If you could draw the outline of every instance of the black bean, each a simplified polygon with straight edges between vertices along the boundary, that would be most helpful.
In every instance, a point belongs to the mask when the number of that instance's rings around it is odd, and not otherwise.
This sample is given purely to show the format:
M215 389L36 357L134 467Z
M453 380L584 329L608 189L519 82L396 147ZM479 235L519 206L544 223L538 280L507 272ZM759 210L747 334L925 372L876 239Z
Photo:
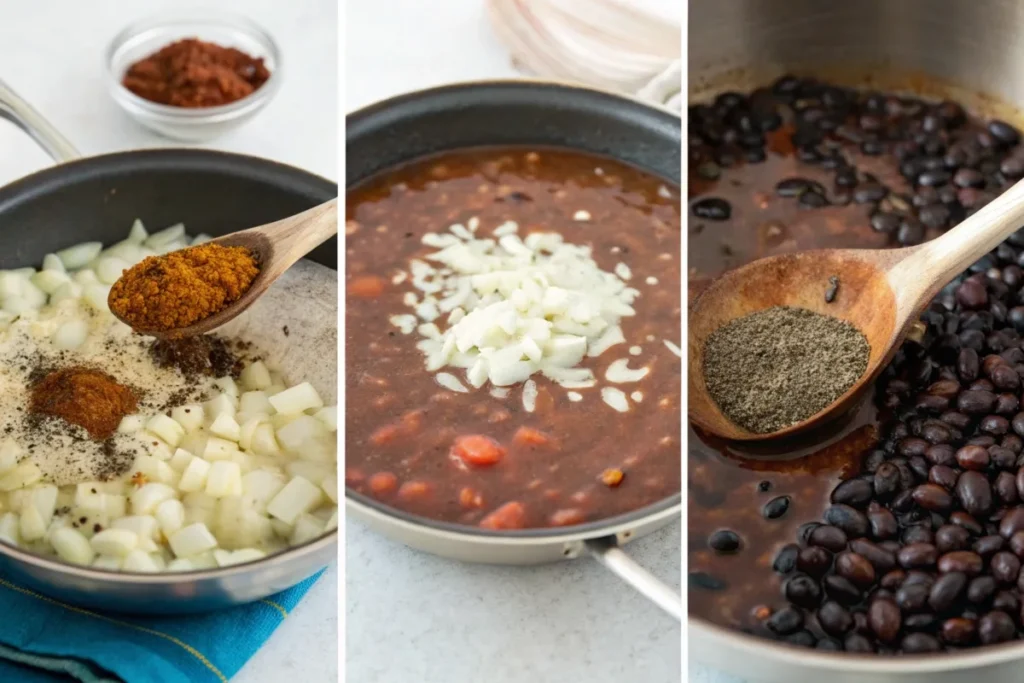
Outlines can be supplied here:
M984 286L978 282L968 279L963 282L956 290L956 299L964 309L980 309L988 306L988 295Z
M1024 530L1024 507L1018 506L1010 510L1003 517L999 525L999 534L1008 540L1014 534L1019 531Z
M1001 436L1007 433L1010 427L1009 422L1006 418L998 415L989 415L982 419L979 426L980 431L996 436Z
M891 213L877 212L872 215L870 223L872 228L878 232L888 234L896 232L899 228L902 220L899 216Z
M1006 612L1009 614L1018 614L1020 607L1020 601L1012 591L1008 590L1003 590L996 593L992 601L992 609Z
M982 644L987 645L1005 642L1014 638L1016 629L1012 618L1004 612L998 611L992 611L980 618L978 622L978 638Z
M985 183L984 175L972 168L965 167L958 170L954 175L952 179L953 183L959 187L965 188L968 187L983 187Z
M862 594L859 588L849 580L844 577L833 574L828 574L823 580L823 584L825 592L828 596L837 601L844 604L855 604L861 601Z
M1021 384L1020 377L1013 368L1008 365L1000 365L992 369L989 377L997 389L1008 391L1014 391L1020 388Z
M794 544L789 544L780 549L776 555L773 562L773 568L776 573L785 574L795 571L797 558L800 548Z
M1006 584L1015 584L1020 573L1021 563L1017 556L1008 551L1000 551L994 555L990 561L990 572L993 577L998 582Z
M986 602L995 593L996 587L996 580L990 576L980 576L971 580L968 585L967 594L967 598L971 603L980 604Z
M872 484L867 480L858 478L845 481L839 484L833 491L831 495L831 502L838 504L843 504L858 508L863 508L871 499L873 495Z
M820 546L809 546L800 550L797 557L796 565L798 570L814 577L821 577L830 567L832 563L832 553Z
M975 535L980 535L984 532L983 528L973 516L965 512L959 511L955 511L950 516L950 521L955 524L965 529Z
M905 582L897 591L895 595L895 600L900 609L907 613L912 613L922 611L926 608L931 589L931 584L927 583L913 583Z
M1011 536L1009 540L1009 548L1019 559L1024 559L1024 531L1019 531Z
M970 534L962 528L952 524L948 524L940 527L935 533L935 544L939 552L944 554L952 551L961 550L968 548L970 544Z
M806 630L800 630L784 638L785 642L794 645L806 647L815 647L817 640L813 634Z
M865 515L854 508L843 504L833 504L825 512L823 518L827 523L840 528L850 537L854 538L866 536L869 531L869 524Z
M951 178L949 171L942 169L936 169L923 172L917 178L918 185L935 187L943 185L949 182Z
M871 653L875 651L874 646L868 638L858 633L850 633L845 638L843 642L843 648L846 652L861 653Z
M1010 145L1016 144L1020 139L1020 133L1016 128L1002 120L993 120L989 122L987 129L993 138L1005 144Z
M949 510L953 503L953 498L945 488L936 484L929 483L917 486L913 491L913 496L914 502L925 509L939 512Z
M779 635L787 635L792 633L803 627L804 621L803 613L799 610L791 606L785 606L774 612L765 622L768 629Z
M819 585L815 580L808 576L803 574L796 574L788 579L784 586L784 592L787 600L797 605L808 608L817 606L821 598L821 589Z
M1005 543L1004 539L998 535L988 535L977 539L970 548L984 559L986 559L1002 549Z
M741 542L740 537L734 532L727 529L723 529L712 533L708 541L708 545L714 550L719 553L732 553L736 551L740 548Z
M841 636L851 629L853 625L853 619L849 612L841 605L837 602L833 601L825 601L819 609L817 615L819 624L826 633L835 636Z
M847 544L847 535L840 529L830 525L823 525L814 529L808 537L808 544L815 546L820 546L832 552L839 552L845 549Z
M905 546L901 549L897 555L897 559L900 565L906 569L915 569L933 567L938 557L938 552L936 548L933 544L924 542L916 542Z
M991 464L995 469L1002 470L1006 470L1015 469L1017 456L1012 450L997 445L989 446L989 451Z
M812 191L807 191L800 195L798 201L799 205L808 208L820 208L828 205L828 200L822 195Z
M963 447L957 450L955 456L958 464L964 469L980 471L987 469L990 462L990 456L986 446L975 444L971 444ZM972 393L981 393L979 392L965 392L965 394Z
M900 489L900 476L898 468L893 464L888 462L884 462L879 466L874 475L873 480L873 488L877 497L883 501L891 499ZM1024 414L1021 414L1022 420L1024 420Z
M959 475L957 471L951 467L943 465L934 465L929 469L928 476L928 481L933 484L939 485L946 490L952 490L956 485Z
M759 492L766 492L770 490L772 485L770 481L764 480L759 482L757 487Z
M918 511L914 511L912 515L908 515L904 522L905 524L909 524L902 533L901 540L905 545L919 543L933 544L934 540L934 535L931 529L920 520L924 516Z
M921 209L917 215L923 225L928 228L937 229L944 227L948 224L951 216L949 208L942 204L931 204Z
M980 360L977 351L972 348L962 348L959 354L957 362L957 371L960 378L965 381L972 381L978 378L980 367Z
M1011 427L1014 432L1019 436L1024 437L1024 411L1014 416L1011 421Z
M877 509L868 511L867 516L869 520L871 532L871 536L877 540L883 540L895 537L898 532L898 523L894 515L887 508L879 508Z
M785 515L789 508L791 500L789 496L779 496L767 502L762 509L762 515L767 519L777 519Z
M691 210L695 216L706 220L723 221L728 220L731 216L732 209L730 203L724 199L713 197L709 197L694 202L691 206Z
M690 572L688 576L688 584L691 589L693 588L718 591L726 588L727 584L722 580L714 577L704 572Z
M956 551L944 554L938 558L937 564L938 568L941 573L955 572L960 572L970 576L975 576L981 573L983 566L983 560L981 556L974 552L970 551Z
M955 457L955 450L952 446L945 444L937 444L932 446L926 451L925 456L933 465L944 466L954 466L958 464ZM959 413L947 413L942 416L944 421L952 416L959 416L966 417Z
M866 558L853 552L845 551L837 555L835 559L835 568L836 572L856 585L866 587L874 583L876 576L874 568Z
M916 632L907 634L902 640L900 646L905 653L912 654L918 654L936 652L941 651L941 645L937 638L929 634L921 632Z
M897 242L904 246L911 246L919 244L923 242L925 237L925 226L916 218L907 215L902 221L896 235Z
M871 602L868 611L868 619L870 628L879 639L884 642L892 642L897 638L902 626L902 616L900 608L893 600L885 598L877 598Z
M1024 176L1024 158L1017 156L1012 156L1004 159L1000 165L1000 172L1009 179L1018 179Z
M853 196L854 202L861 204L878 202L885 198L889 191L882 185L875 183L863 183L855 190Z
M906 578L906 572L901 569L894 569L884 574L879 581L879 585L884 589L893 592L901 586Z
M954 604L966 587L968 579L965 574L958 572L950 572L940 576L932 586L929 594L928 603L936 612L945 612Z
M800 545L807 545L810 534L819 526L821 526L821 523L815 522L808 522L798 527L797 534L797 540Z
M977 626L974 620L961 617L953 617L943 622L941 629L941 636L944 641L950 644L961 646L971 644L975 637L977 632Z
M855 539L849 543L852 552L863 557L871 563L877 574L883 574L895 568L897 563L896 555L892 552L866 539Z
M956 485L956 496L963 508L971 515L983 515L991 509L993 504L991 487L987 478L982 474L976 471L965 471L960 475ZM964 448L980 448L974 446ZM986 462L988 456L986 451Z
M926 440L916 437L909 437L901 440L898 445L898 450L899 454L908 457L916 455L922 455L926 453L930 445Z
M996 401L996 397L994 393L990 391L978 390L969 390L960 393L957 399L957 408L959 411L969 415L980 415L990 413L995 406Z

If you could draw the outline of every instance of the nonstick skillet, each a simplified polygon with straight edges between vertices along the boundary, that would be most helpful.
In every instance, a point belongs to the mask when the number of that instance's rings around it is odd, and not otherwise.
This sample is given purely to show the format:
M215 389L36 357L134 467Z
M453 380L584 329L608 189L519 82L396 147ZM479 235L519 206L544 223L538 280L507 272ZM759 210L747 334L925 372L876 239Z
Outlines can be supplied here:
M164 226L184 222L192 232L218 235L288 217L337 196L336 184L301 170L259 158L201 150L165 149L128 152L81 158L72 145L24 101L0 81L0 115L29 133L58 164L0 188L0 269L39 263L44 255L79 242L97 240L108 244L120 240L137 217L147 225ZM337 532L333 531L313 542L258 561L215 570L178 573L144 574L105 571L73 566L0 543L0 575L64 601L104 610L153 613L199 612L263 598L298 583L327 565L337 555ZM337 239L332 239L306 257L332 269L337 269Z

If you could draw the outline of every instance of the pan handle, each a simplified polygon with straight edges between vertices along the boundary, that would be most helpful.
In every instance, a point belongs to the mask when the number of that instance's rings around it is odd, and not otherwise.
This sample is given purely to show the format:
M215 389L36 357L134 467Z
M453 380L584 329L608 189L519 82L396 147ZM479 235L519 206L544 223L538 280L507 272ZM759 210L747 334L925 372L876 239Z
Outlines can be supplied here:
M60 163L77 159L82 156L73 145L60 133L34 108L12 90L7 84L0 80L0 118L8 120L28 134L54 161Z
M680 595L633 560L619 545L614 535L597 539L587 540L584 545L597 561L673 617L681 622L683 618L682 600Z

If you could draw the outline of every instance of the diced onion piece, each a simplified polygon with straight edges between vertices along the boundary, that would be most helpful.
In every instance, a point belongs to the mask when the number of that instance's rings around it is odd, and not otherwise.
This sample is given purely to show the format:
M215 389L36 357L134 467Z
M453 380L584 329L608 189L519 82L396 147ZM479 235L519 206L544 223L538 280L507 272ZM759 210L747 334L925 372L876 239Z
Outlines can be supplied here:
M99 284L99 282L95 272L91 269L86 268L81 270L76 271L72 276L73 281L78 284L83 288L83 293L85 287L91 284Z
M29 542L39 540L45 535L47 527L47 523L34 506L28 505L21 510L19 530L22 539Z
M167 485L156 482L144 484L129 497L133 514L140 515L149 515L154 511L157 505L165 500L175 498L177 495L174 489Z
M189 557L216 548L219 543L204 523L194 523L182 528L169 537L169 544L176 557Z
M680 347L668 340L663 340L664 345L675 355L680 358L682 357L682 353Z
M90 306L99 311L110 311L107 303L110 291L110 286L101 284L89 284L84 286L83 291L83 298Z
M219 415L226 414L233 417L237 413L237 408L232 396L221 393L214 398L204 404L205 413L209 420L215 420Z
M177 447L185 435L185 429L177 421L165 414L157 414L148 421L146 425L146 429L155 434L166 443L173 448Z
M5 439L0 446L0 475L4 475L12 471L18 465L18 461L24 452L22 448L12 439Z
M124 571L134 572L151 573L159 571L160 567L152 556L147 552L141 549L134 549L125 555L122 567Z
M618 412L627 412L629 408L628 400L623 391L613 387L603 387L601 391L602 400L608 405Z
M338 525L338 510L339 509L335 508L332 514L329 518L325 525L324 529L325 533L330 531L336 529Z
M49 538L51 544L60 558L74 564L87 565L91 563L96 554L88 539L72 527L63 527L53 531Z
M156 542L159 538L158 533L159 526L156 519L149 515L132 515L113 520L111 528L131 531L137 536L137 548L145 552L152 552L157 550Z
M36 287L47 295L51 295L55 292L62 286L71 282L71 278L64 272L60 270L43 270L31 276L30 280Z
M186 433L194 431L198 429L203 425L205 418L205 414L203 406L198 404L186 404L188 405L177 406L171 410L171 417L178 422Z
M168 463L150 455L144 454L137 456L133 466L133 471L142 473L150 481L166 484L171 484L177 478L174 470Z
M118 556L110 555L97 555L91 564L92 568L111 571L120 571L123 566L123 558Z
M218 437L212 436L207 439L206 446L203 452L202 457L209 461L228 460L232 458L234 453L238 451L238 447L237 443Z
M270 372L266 365L261 361L255 361L244 368L240 375L240 379L244 387L249 390L262 390L268 388L272 383Z
M189 558L177 558L170 561L166 566L166 570L174 572L191 571L198 569Z
M265 422L265 418L261 416L255 416L244 421L241 426L239 432L239 444L242 449L248 450L252 450L252 439L256 429L261 423Z
M325 406L314 413L314 417L322 422L330 432L337 432L337 408L336 404L331 406Z
M154 515L161 531L165 537L168 537L183 527L185 522L185 509L182 503L175 499L170 499L159 504L155 510Z
M178 223L152 234L144 240L144 245L149 248L154 250L158 250L174 242L186 237L184 224Z
M88 338L88 323L84 320L71 320L62 324L53 334L52 340L55 347L62 350L73 350L82 346Z
M24 461L19 464L0 478L0 491L11 491L29 486L37 482L42 479L43 474L39 467L34 463L30 461Z
M101 258L97 261L95 269L100 282L110 285L114 284L131 265L128 261L112 256L106 256Z
M212 466L209 462L199 457L193 457L184 470L178 483L179 490L190 493L200 491L205 489L208 476Z
M214 550L213 554L218 566L222 567L254 561L265 557L265 553L259 550L251 548L247 548L234 551L222 550L223 549Z
M49 525L56 509L56 505L58 494L58 490L56 486L51 484L37 486L30 490L27 504L35 508L45 525ZM24 508L21 513L24 517Z
M605 377L608 381L615 383L626 383L637 382L647 375L651 370L647 367L643 367L636 369L629 369L628 364L629 360L625 358L613 361L606 370Z
M143 429L145 424L145 417L138 414L124 416L119 424L117 432L124 434L133 434Z
M227 376L216 379L213 384L223 393L236 398L241 394L240 390L237 384L232 377Z
M265 392L257 390L243 392L239 398L239 414L264 414L269 415L275 411Z
M96 533L90 540L90 544L94 551L101 555L107 555L123 557L138 546L139 538L134 532L127 529L108 528Z
M277 442L287 450L296 454L300 453L306 442L325 435L326 430L322 422L309 415L301 415L276 431Z
M65 273L66 269L62 261L56 254L51 253L45 255L42 262L42 270L47 271L51 271Z
M20 542L20 516L12 512L8 512L0 516L0 540L1 540L13 545L18 545Z
M214 420L210 427L210 432L225 439L236 442L240 440L240 426L231 415L224 413L220 413Z
M140 219L136 219L133 223L126 239L130 243L138 245L143 243L149 236L147 231L143 223Z
M83 286L76 282L67 282L59 287L50 295L50 305L55 306L66 300L73 300L81 298L83 291Z
M269 400L277 412L285 414L298 414L310 409L318 409L324 406L323 401L312 385L308 382L304 382L270 397Z
M188 465L194 457L190 452L179 447L168 462L169 466L176 472L184 472Z
M243 494L253 502L255 508L259 510L265 510L267 505L284 487L287 482L286 478L281 474L267 470L254 470L244 475L242 480Z
M267 507L268 514L288 524L294 524L298 516L315 508L322 501L323 495L320 488L302 477L292 477L288 483L270 502Z
M534 412L536 405L536 401L538 397L538 388L536 384L533 380L528 380L524 383L522 397L523 407L526 412Z
M337 505L338 503L338 485L336 473L324 478L321 482L321 487L332 502Z
M191 246L195 246L203 244L212 240L212 236L204 233L200 233L193 238L190 243Z
M280 454L280 447L276 439L273 426L267 423L261 423L254 430L251 441L251 450L258 455L265 456L275 456Z
M322 522L315 517L305 512L297 518L288 542L293 546L301 545L313 540L322 535L324 531L324 526Z
M213 462L207 478L205 492L212 497L219 498L230 496L237 496L242 494L242 476L240 467L237 463L225 460Z
M101 242L85 242L56 252L56 255L61 261L66 270L76 270L83 267L92 261L100 254L103 246Z

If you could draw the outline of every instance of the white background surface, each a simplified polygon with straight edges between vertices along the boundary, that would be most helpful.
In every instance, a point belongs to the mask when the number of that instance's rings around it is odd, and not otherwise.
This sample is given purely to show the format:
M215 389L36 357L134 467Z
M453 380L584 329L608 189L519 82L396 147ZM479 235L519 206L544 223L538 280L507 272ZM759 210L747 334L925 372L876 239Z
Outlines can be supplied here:
M28 100L85 154L174 145L134 125L109 98L103 80L103 55L110 40L128 23L166 8L180 9L181 2L166 0L88 0L47 0L43 2L0 2L0 78ZM276 159L331 178L337 178L337 72L338 28L336 0L304 0L286 3L278 0L204 0L202 7L241 11L268 30L278 41L286 68L283 86L269 106L245 127L204 146ZM338 680L337 568L333 566L235 679L239 683L324 683ZM47 157L13 127L0 120L0 186L49 164Z
M346 594L347 681L353 683L674 683L681 679L680 626L590 559L538 567L514 568L464 564L419 553L377 536L353 521L347 524ZM398 93L454 81L516 76L503 49L492 35L483 11L483 0L373 0L347 3L345 103L350 110ZM628 546L632 554L655 574L678 589L680 578L680 528L678 524Z

